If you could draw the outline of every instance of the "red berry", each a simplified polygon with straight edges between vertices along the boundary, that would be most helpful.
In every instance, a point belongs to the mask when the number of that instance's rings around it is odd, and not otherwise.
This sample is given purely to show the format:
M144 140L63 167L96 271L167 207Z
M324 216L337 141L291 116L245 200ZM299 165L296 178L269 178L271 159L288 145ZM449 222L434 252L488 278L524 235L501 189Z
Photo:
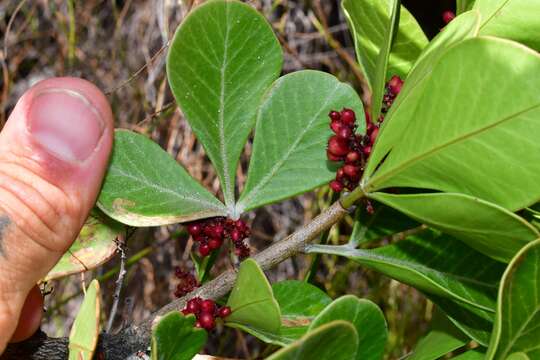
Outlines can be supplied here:
M351 164L355 163L361 160L361 155L359 152L355 151L350 151L346 156L346 160L345 158L346 163Z
M336 175L336 180L341 182L341 181L344 177L345 175L343 167L342 167L338 169Z
M345 127L341 121L332 120L330 124L330 127L334 133L338 134L339 133L341 129Z
M202 326L200 322L200 321L197 320L195 324L195 327L198 328L202 328Z
M401 90L403 83L399 76L394 75L390 80L388 83L388 87L390 91L391 91L393 95L398 95Z
M371 119L371 116L369 112L365 109L364 110L366 125L366 127L370 127L368 126L372 123Z
M215 321L213 315L213 314L203 312L199 315L198 322L199 322L201 327L207 330L212 330L215 326Z
M338 193L342 191L344 187L342 183L336 180L334 180L330 182L330 185L329 185L332 190L333 191L337 193Z
M235 223L236 227L241 231L244 231L248 229L247 224L242 219L238 219Z
M369 155L371 152L372 148L371 146L367 146L363 148L363 152L366 156L370 156Z
M230 234L231 239L233 242L237 242L243 239L241 237L241 232L237 229L233 229Z
M195 236L199 234L200 234L202 229L200 224L198 223L192 223L187 225L187 230L190 235Z
M222 243L222 239L220 238L212 238L208 241L208 245L210 249L211 250L215 250L221 247Z
M333 154L327 149L327 156L328 160L333 161L342 161L342 157L338 156L337 156Z
M333 155L338 156L345 156L349 151L349 147L346 140L340 138L336 136L332 136L329 140L328 145L328 149Z
M221 318L224 318L229 316L232 312L230 307L226 306L220 308L218 312L218 316Z
M329 116L332 120L340 120L341 116L339 112L335 111L330 111Z
M199 254L203 257L208 256L211 250L208 244L206 243L202 243L199 247Z
M342 121L345 125L350 126L354 125L356 119L354 111L346 108L341 111L341 117Z
M351 129L347 127L343 127L337 134L338 137L343 139L347 139L352 135L352 131Z
M370 138L371 144L374 144L379 132L379 128L377 127L375 127L372 132L371 131Z
M188 313L192 313L194 314L199 312L201 304L201 299L200 297L196 297L189 300L188 301L186 305L184 310L188 312Z
M344 173L350 178L352 179L356 179L359 178L360 174L360 167L359 167L352 165L348 165L348 164L343 166Z
M216 306L214 301L209 299L205 300L203 300L200 304L200 309L202 313L208 313L213 314Z
M222 237L224 232L224 228L222 224L217 224L213 227L214 237L219 238L217 237Z
M442 17L445 24L447 24L453 20L456 16L455 13L449 10L443 12Z

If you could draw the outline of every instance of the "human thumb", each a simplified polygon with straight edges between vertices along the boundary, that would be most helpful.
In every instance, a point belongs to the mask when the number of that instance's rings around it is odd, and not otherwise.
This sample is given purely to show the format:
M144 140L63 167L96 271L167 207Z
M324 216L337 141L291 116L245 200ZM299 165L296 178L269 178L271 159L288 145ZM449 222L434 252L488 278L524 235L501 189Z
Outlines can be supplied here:
M38 328L41 316L34 316L27 311L43 311L25 305L25 300L39 279L43 278L70 246L78 234L96 200L106 168L112 145L113 133L113 118L108 102L100 90L85 80L73 78L54 78L40 82L25 93L17 103L0 135L0 354L17 329L17 341L29 336ZM30 324L25 324L23 319L32 319ZM26 301L27 305L39 303L35 301Z

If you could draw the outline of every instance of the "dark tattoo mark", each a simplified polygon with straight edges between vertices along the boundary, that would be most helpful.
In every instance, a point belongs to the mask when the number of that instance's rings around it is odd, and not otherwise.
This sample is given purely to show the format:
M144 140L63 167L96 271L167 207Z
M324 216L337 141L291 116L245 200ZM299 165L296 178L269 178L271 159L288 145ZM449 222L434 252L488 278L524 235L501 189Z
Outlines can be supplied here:
M11 224L11 221L9 217L5 215L1 215L0 218L0 256L6 258L6 255L3 246L3 240L5 231L10 224Z

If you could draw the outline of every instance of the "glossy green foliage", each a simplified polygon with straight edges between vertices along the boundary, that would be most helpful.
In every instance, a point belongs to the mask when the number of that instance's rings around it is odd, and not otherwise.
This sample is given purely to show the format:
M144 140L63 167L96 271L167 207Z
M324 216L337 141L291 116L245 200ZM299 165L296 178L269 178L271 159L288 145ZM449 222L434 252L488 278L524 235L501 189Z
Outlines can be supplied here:
M356 92L352 87L337 80L334 76L322 72L305 70L287 75L277 80L266 94L259 110L252 153L246 185L237 205L237 214L305 192L329 182L335 175L335 164L327 162L325 148L331 133L328 114L331 110L340 110L345 107L352 108L357 114L358 131L363 133L365 126L364 114L362 104Z
M120 224L112 220L107 218L96 210L86 221L77 238L69 249L49 272L43 280L48 281L66 276L91 270L101 265L110 259L115 255L117 248L115 241L120 234L124 231L124 227Z
M539 19L540 9L540 3L536 0L475 0L474 8L480 12L482 16L482 23L480 31L480 35L488 35L511 39L522 43L536 50L540 50L540 23Z
M69 360L92 360L98 339L100 324L100 287L97 280L93 280L86 291L85 297L73 324L71 330L69 337Z
M349 322L338 320L322 326L313 331L308 333L297 341L271 355L267 360L311 360L315 359L320 360L355 360L358 346L358 335L353 325Z
M497 288L499 279L504 269L504 265L481 254L468 247L461 242L447 235L440 235L430 230L420 234L411 236L394 244L388 245L371 250L354 249L348 246L313 245L308 247L308 253L323 253L344 256L367 267L371 268L399 281L412 286L424 292L459 301L484 310L494 312Z
M324 325L339 320L350 322L355 328L358 335L358 348L355 359L358 360L381 360L388 336L386 321L382 312L377 305L370 301L365 299L360 299L352 295L347 295L337 299L325 308L315 319L310 325L308 333Z
M154 327L152 333L152 360L191 360L203 347L207 340L207 332L203 329L194 327L196 319L194 315L183 316L179 311L173 311L160 318Z
M372 95L371 120L376 121L381 113L381 106L385 90L385 85L387 77L387 72L389 64L389 59L393 41L399 25L400 4L400 0L390 0L389 4L389 8L387 12L389 15L389 20L386 24L383 34L384 34L383 39L380 45L379 52L376 59L375 73L373 78L372 87Z
M484 360L485 358L485 353L480 349L476 349L474 350L470 350L464 353L452 358L454 360Z
M507 40L491 38L475 38L463 41L446 52L434 67L416 104L413 117L407 120L405 132L399 135L402 140L395 145L382 164L370 178L364 179L365 190L369 192L388 187L414 187L469 194L500 205L512 211L525 207L540 199L540 163L535 158L540 151L540 142L536 141L540 134L540 99L536 90L540 87L540 78L532 75L540 72L540 55L521 45ZM400 108L389 121L393 121L400 116ZM389 129L385 129L380 136L387 136Z
M274 297L279 304L281 316L281 326L278 332L270 332L250 326L236 326L265 342L281 346L285 346L297 340L307 332L309 326L315 317L328 305L332 302L331 298L320 289L308 283L294 280L288 280L273 284L272 287Z
M232 310L232 314L226 318L226 325L233 327L237 325L242 326L246 326L269 333L276 334L280 330L281 318L279 306L273 295L272 289L263 272L254 259L247 259L241 264L235 285L229 297L227 304Z
M442 193L434 193L403 195L399 195L380 193L375 193L370 195L377 200L402 212L422 222L456 237L477 250L495 259L508 262L521 247L540 236L536 228L518 216L498 206L464 194Z
M172 92L198 138L215 167L220 178L226 204L230 207L234 206L235 190L235 176L240 155L255 122L255 114L260 101L265 91L279 75L283 61L280 45L271 27L262 15L248 5L237 1L216 0L205 3L191 12L181 24L176 33L170 47L167 60L167 73Z
M363 69L370 87L375 83L375 76L378 56L389 27L390 18L390 10L393 0L344 0L341 4L348 21L350 29L354 39L358 62ZM400 21L390 54L386 76L398 75L404 78L421 52L428 42L427 38L418 23L407 9L401 6L399 17Z
M365 177L371 176L379 163L394 146L402 140L403 133L415 114L416 107L424 90L425 85L432 74L434 67L449 49L466 39L476 36L480 25L480 14L474 10L457 17L449 24L427 45L418 58L413 68L407 77L400 93L387 114L381 128L364 173Z
M499 290L498 303L495 324L486 359L504 360L514 353L522 353L513 355L512 359L540 359L540 264L540 240L528 244L519 252L509 265L503 276Z
M475 341L483 346L487 346L492 331L495 314L493 310L484 310L466 303L452 300L448 298L431 294L427 294L427 297L443 311L452 322L457 327L465 334Z
M475 0L456 0L456 14L458 15L467 11L471 9L473 6L475 2Z
M154 142L142 135L123 130L116 130L115 135L115 143L109 167L98 201L99 208L112 218L125 224L133 226L155 226L187 221L208 217L226 215L226 207L208 191L188 174L185 169L181 166Z
M361 206L358 207L355 214L353 230L350 237L349 244L354 247L381 239L385 237L390 237L401 232L422 226L420 223L406 215L390 207L375 201L371 201L375 211L373 214L369 214L365 208Z
M446 354L462 347L471 340L466 336L457 328L452 323L448 318L439 312L435 312L432 322L432 327L429 333L419 341L408 360L436 360L446 355Z

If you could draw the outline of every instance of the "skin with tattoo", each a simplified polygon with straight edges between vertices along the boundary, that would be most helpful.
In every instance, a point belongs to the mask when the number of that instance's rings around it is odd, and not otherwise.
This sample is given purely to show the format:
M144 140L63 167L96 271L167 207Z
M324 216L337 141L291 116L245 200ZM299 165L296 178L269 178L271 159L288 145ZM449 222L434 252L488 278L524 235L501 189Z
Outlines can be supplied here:
M6 258L6 254L4 253L3 246L3 239L4 233L7 229L11 222L8 216L4 215L1 215L0 218L0 256Z
M85 80L73 78L54 78L39 82L31 88L19 99L0 134L0 354L4 351L8 342L26 340L39 328L43 311L43 297L37 285L70 246L76 237L95 202L102 182L112 146L113 132L113 119L110 107L103 93L93 85Z

